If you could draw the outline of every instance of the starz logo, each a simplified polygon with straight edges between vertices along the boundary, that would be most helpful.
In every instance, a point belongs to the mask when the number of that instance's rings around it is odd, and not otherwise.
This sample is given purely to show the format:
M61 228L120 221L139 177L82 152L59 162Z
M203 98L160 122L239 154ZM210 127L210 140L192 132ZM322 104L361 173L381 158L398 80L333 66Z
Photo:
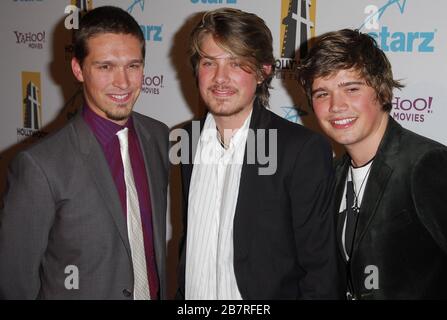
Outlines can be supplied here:
M365 7L364 12L367 15L359 29L365 29L368 34L376 40L381 49L385 52L407 52L411 53L416 52L422 52L427 53L435 51L436 43L436 38L437 28L430 30L420 30L414 31L400 30L396 30L392 27L386 24L382 24L382 18L386 12L392 11L389 8L397 9L398 13L393 18L394 22L400 13L402 17L405 13L407 2L406 0L388 0L385 4L380 7L375 5L369 5ZM416 19L415 23L417 24L418 20Z
M379 21L383 15L389 8L393 6L397 7L401 14L404 14L407 0L389 0L386 4L379 8L374 5L370 5L365 8L365 14L369 14L362 25L359 28L360 31L363 27L368 30L375 29L379 29Z
M141 11L144 11L145 1L146 0L134 0L132 4L128 7L127 11L130 13L132 13L135 6L139 5L139 6L141 9Z

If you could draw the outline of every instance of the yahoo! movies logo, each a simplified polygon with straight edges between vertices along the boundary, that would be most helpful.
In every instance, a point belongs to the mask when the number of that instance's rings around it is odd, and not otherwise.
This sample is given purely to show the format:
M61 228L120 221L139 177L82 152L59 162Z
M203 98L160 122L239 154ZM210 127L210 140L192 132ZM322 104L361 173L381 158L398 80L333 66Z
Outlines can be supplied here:
M281 5L280 45L280 59L276 60L276 78L284 79L295 77L295 68L298 60L302 58L307 54L308 48L308 40L315 36L315 20L316 0L282 0ZM296 57L296 50L299 48L298 57Z
M148 76L145 75L143 79L142 89L141 90L144 94L155 95L159 95L161 91L164 87L163 80L164 80L164 76L162 75Z
M385 4L380 7L373 5L369 5L365 7L364 12L367 16L362 24L359 28L359 30L365 29L367 33L373 37L384 52L413 52L430 53L435 51L434 41L437 30L436 28L432 31L427 30L421 31L396 31L390 28L386 25L381 25L381 19L385 13L391 13L395 15L394 21L399 16L404 15L407 5L407 0L388 0Z
M40 131L42 124L42 98L41 81L40 72L26 72L22 72L22 123L23 127L17 129L18 140L22 139L25 137L35 136L40 137L46 134Z
M429 96L425 97L410 98L406 98L395 96L393 99L392 104L393 108L392 113L393 118L401 122L406 122L421 123L425 121L426 117L430 117L433 113L433 97Z
M37 32L25 32L14 30L16 31L13 31L16 38L16 43L22 45L26 45L30 48L35 49L43 49L43 47L46 41L46 33L45 31Z

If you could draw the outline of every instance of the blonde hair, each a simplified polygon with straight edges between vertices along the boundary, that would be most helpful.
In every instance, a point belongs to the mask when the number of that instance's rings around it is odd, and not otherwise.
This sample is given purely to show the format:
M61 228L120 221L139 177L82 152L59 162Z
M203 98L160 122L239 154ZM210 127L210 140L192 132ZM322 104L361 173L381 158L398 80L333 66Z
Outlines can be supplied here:
M221 8L216 10L206 12L203 16L202 19L192 31L190 42L190 61L194 71L194 75L197 76L199 61L203 54L201 50L201 42L206 35L211 35L217 44L219 46L233 56L241 59L247 72L255 72L258 78L263 81L258 86L256 90L256 94L262 106L268 106L270 84L273 77L275 66L275 60L273 55L272 36L270 31L263 19L254 14L231 8ZM267 74L264 68L265 65L271 66L271 72Z

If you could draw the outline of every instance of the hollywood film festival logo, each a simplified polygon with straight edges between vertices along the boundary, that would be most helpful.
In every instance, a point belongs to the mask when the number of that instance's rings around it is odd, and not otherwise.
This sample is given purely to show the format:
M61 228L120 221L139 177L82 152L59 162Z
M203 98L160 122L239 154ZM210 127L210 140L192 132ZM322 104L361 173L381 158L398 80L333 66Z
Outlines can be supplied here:
M298 61L307 55L308 49L308 41L315 36L316 0L281 0L280 50L279 54L280 58L276 60L276 69L275 78L286 81L296 80L296 69ZM299 122L300 118L309 114L305 110L300 107L294 106L282 106L281 108L284 114L283 117L288 120L294 122Z
M31 72L23 71L22 76L22 127L17 129L17 137L19 141L29 137L36 137L41 138L47 134L41 130L42 126L42 96L40 72Z
M304 57L307 53L308 49L308 40L315 36L315 14L316 0L281 0L281 15L280 38L280 58L276 60L276 79L296 79L296 74L295 70L297 65L297 60ZM298 49L298 57L296 55Z

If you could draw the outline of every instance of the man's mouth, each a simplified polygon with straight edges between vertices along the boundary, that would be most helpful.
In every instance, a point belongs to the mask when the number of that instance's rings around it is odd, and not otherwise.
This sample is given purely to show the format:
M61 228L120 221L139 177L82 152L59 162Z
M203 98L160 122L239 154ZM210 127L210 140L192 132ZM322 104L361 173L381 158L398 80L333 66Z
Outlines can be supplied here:
M220 88L212 87L210 90L214 96L221 97L228 97L234 95L236 92L236 90L231 88Z
M130 99L131 95L131 93L127 93L125 94L108 94L109 98L115 102L118 103L125 103Z
M330 122L333 127L337 129L342 129L347 128L353 125L357 118L353 117L349 118L346 118L330 120Z

